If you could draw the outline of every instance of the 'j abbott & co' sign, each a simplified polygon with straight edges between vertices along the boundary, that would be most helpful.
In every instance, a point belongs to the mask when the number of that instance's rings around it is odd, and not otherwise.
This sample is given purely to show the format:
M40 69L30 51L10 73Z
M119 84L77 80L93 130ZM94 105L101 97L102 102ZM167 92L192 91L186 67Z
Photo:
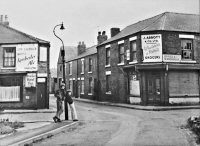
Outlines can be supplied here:
M162 60L162 43L161 34L153 34L151 35L142 35L141 37L142 41L142 45L144 60L144 62L161 62Z
M36 44L25 44L21 45L18 45L16 48L16 71L37 71L38 59L38 45Z

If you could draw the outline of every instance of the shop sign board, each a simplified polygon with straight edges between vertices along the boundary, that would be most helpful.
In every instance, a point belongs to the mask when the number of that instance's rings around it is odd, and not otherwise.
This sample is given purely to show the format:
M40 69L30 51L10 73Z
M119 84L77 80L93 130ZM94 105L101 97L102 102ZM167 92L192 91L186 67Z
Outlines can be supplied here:
M181 55L175 55L167 54L163 54L163 62L180 62L181 60Z
M21 44L23 45L18 45L16 48L16 71L37 71L38 67L38 45L36 44Z
M36 73L28 73L26 77L25 83L25 87L36 87Z
M162 41L161 34L154 34L150 35L142 35L141 38L142 43L143 55L144 59L143 62L162 62Z

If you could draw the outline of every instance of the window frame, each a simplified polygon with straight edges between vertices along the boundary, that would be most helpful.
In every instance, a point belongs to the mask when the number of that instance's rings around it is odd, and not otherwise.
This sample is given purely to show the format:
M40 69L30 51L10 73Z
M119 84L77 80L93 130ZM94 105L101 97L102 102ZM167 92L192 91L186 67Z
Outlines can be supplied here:
M85 87L84 83L84 79L81 79L81 89L80 94L84 94L84 89Z
M92 84L93 78L91 77L89 77L89 89L88 93L91 94L92 94Z
M3 47L3 67L8 68L12 68L16 67L16 47L12 46L14 47L10 46L12 47ZM6 59L5 55L6 49L10 49L10 48L14 49L13 54L14 52L14 57L6 57L9 59L14 59L14 63L13 61L14 64L10 66L6 65L5 64L5 57Z
M81 59L81 74L84 74L85 67L84 66L84 59L85 58Z
M109 66L110 64L110 59L111 51L109 46L107 49L106 47L106 66Z
M182 38L180 39L181 43L181 60L193 60L194 58L194 52L193 54L194 48L192 47L194 47L193 43L193 39L187 38ZM184 40L186 43L187 41L191 42L191 49L183 49L183 45L182 45ZM191 53L191 57L189 58L184 58L183 55L183 51L189 51Z
M72 62L69 62L69 75L72 75Z
M132 40L132 41L130 41L130 62L137 62L137 43L136 43L136 40ZM135 50L133 49L133 44L135 44ZM136 54L134 55L134 54ZM134 56L135 56L135 57Z
M89 70L90 74L92 71L93 62L92 58L89 58Z
M106 77L106 94L111 94L111 82L110 84L111 80L111 74L107 74Z
M124 43L122 43L118 45L118 61L119 59L118 63L120 64L124 64L125 60L125 50ZM121 48L123 48L123 53L121 53Z

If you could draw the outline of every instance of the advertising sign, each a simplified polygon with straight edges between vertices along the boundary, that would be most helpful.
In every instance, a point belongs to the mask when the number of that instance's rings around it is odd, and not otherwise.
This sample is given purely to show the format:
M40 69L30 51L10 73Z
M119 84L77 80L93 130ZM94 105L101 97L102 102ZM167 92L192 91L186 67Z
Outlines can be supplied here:
M153 34L151 35L142 35L141 37L142 45L144 60L142 61L147 62L161 62L162 60L162 41L161 34Z
M16 48L16 71L37 71L38 67L37 68L38 64L38 45L36 44L24 44L22 45L18 45Z
M163 54L163 61L166 62L180 62L181 60L181 55L175 55Z
M25 83L25 87L36 87L36 73L28 73L26 77Z

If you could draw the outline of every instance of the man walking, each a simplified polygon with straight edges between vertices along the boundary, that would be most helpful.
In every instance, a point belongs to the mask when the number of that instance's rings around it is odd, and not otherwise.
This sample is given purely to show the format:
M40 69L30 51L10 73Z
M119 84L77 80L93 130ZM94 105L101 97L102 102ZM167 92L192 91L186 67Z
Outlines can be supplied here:
M66 100L69 104L71 110L72 120L74 121L78 121L77 113L75 107L74 102L72 98L65 89L65 85L66 84L62 83L61 82L60 89L56 91L55 96L56 98L57 96L57 110L56 114L53 118L54 122L61 122L60 117L60 116L63 112L63 101Z

